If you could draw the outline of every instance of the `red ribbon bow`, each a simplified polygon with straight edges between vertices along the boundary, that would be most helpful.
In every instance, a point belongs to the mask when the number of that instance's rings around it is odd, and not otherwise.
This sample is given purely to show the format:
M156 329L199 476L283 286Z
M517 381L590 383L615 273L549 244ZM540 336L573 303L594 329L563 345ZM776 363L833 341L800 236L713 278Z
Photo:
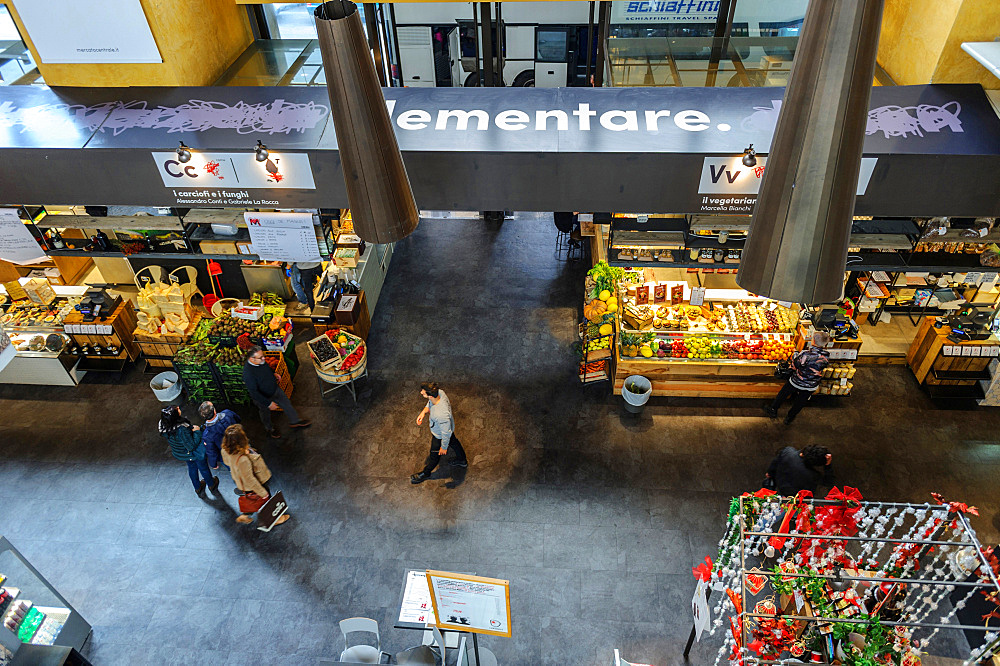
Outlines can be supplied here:
M713 564L710 557L705 557L705 561L704 563L692 568L693 575L698 581L708 582L711 580L713 568Z

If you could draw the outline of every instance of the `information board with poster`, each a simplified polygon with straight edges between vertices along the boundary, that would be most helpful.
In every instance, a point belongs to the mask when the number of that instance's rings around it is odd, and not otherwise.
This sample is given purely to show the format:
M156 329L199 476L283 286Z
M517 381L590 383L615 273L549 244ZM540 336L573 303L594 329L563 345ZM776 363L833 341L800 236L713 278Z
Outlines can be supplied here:
M252 243L253 252L265 261L306 262L322 261L314 228L312 215L308 213L290 213L246 212L244 216L248 227Z
M511 637L511 624L509 594L509 581L491 578L431 570L427 570L426 575L438 628L456 631L486 634L507 637Z

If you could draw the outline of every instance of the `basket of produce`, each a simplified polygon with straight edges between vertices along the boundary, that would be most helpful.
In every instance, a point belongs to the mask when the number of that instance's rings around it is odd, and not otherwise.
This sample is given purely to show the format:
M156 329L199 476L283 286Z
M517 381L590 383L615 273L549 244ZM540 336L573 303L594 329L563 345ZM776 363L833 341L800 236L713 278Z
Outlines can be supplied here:
M335 329L331 329L321 336L307 343L318 375L325 381L332 383L343 383L351 381L364 373L366 365L367 346L362 339L349 333Z

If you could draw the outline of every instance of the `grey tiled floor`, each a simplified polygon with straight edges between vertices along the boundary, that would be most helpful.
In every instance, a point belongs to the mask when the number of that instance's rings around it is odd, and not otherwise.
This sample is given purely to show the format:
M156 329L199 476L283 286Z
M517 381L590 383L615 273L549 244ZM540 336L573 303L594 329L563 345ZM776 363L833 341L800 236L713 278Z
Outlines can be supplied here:
M624 415L618 399L578 386L570 348L578 322L583 266L555 261L553 226L543 220L509 220L498 229L463 220L425 220L411 237L399 243L372 327L369 395L355 405L347 394L321 400L307 365L297 381L294 400L316 425L277 442L264 441L255 415L243 410L251 434L290 502L294 519L268 535L237 525L231 479L224 477L220 497L201 501L191 490L183 465L169 457L155 430L158 407L144 377L133 373L123 384L85 384L75 389L0 387L0 532L10 538L95 627L89 653L95 664L309 664L339 653L342 643L336 621L358 614L379 620L385 649L394 652L419 642L419 635L391 628L404 570L411 567L454 569L511 579L514 638L485 640L505 665L607 665L616 646L628 660L676 665L690 626L691 566L715 551L731 496L755 487L777 446L823 443L835 450L838 477L873 499L926 501L931 490L980 506L983 515L973 523L987 542L999 539L1000 505L995 483L1000 466L1000 411L939 409L920 392L906 367L860 368L853 397L816 401L791 429L764 418L756 401L657 399L639 419ZM428 450L428 434L412 422L421 407L417 385L429 377L447 387L471 465L458 487L448 488L450 469L417 488L407 482ZM711 664L716 649L698 645L691 664Z

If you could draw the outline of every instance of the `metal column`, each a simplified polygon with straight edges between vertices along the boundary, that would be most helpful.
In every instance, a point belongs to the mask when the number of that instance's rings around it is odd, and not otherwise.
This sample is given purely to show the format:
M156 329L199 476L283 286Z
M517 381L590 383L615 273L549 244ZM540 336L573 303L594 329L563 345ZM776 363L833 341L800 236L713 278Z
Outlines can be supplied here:
M738 285L752 292L780 300L812 305L835 302L843 296L843 276L848 250L880 28L883 0L839 0L835 2L811 2L807 10L793 68L771 144L737 279Z
M377 24L376 15L378 8L378 3L363 3L363 10L369 47L372 51L376 72L380 82L383 87L387 86L384 62L382 52L380 37Z
M598 41L597 62L595 63L594 82L594 87L603 87L607 56L606 51L606 44L608 37L610 22L610 9L611 3L607 0L600 0L599 5L598 36Z
M493 23L491 17L491 7L489 2L479 2L481 20L480 26L483 66L481 71L480 82L480 86L493 87L495 79L494 58L493 29Z

